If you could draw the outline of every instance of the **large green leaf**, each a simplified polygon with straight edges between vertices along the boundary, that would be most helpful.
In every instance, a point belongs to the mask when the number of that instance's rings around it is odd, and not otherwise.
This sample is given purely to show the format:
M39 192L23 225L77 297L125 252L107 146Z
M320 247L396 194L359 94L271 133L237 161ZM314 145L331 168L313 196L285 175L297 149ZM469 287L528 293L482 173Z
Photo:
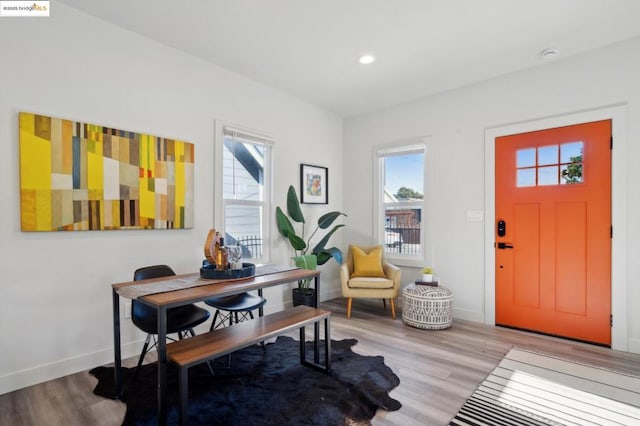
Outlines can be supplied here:
M292 234L295 235L295 231L292 224L289 219L284 213L280 207L276 207L276 218L277 226L279 231L283 236L287 237Z
M296 191L294 187L290 185L288 190L287 197L287 211L292 220L298 223L305 223L304 215L303 215Z
M344 224L341 224L337 225L320 240L313 249L312 253L316 254L324 250L326 245L328 242L333 233L340 229L340 228L345 226Z
M317 264L320 265L324 264L332 258L334 258L338 264L342 264L343 254L340 249L334 247L325 249L318 253L314 253L317 255Z
M316 253L318 266L319 265L322 265L328 261L332 258L331 254L327 251L322 251L318 253Z
M343 254L341 250L335 247L330 248L326 249L326 251L329 251L338 264L341 265L343 262Z
M301 255L293 257L294 262L297 267L304 269L311 270L315 270L317 267L317 257L314 255Z
M333 211L325 214L321 216L318 220L318 224L319 228L324 229L328 228L338 217L342 215L347 216L347 215L341 212L337 211Z
M313 270L317 269L317 257L314 255L302 255L293 257L294 262L297 267L304 269ZM313 279L314 278L309 278L298 281L298 288L303 289L308 289Z
M292 246L295 250L300 251L304 250L307 246L304 240L293 232L288 234L288 237L290 242Z

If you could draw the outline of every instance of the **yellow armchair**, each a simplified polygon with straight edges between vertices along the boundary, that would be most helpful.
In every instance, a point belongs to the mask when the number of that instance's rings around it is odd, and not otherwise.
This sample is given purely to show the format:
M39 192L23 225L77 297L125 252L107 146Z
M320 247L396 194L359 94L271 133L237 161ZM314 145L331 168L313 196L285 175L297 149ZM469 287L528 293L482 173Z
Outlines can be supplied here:
M383 300L383 305L386 310L386 299L389 299L391 308L392 318L396 319L395 308L395 300L399 295L401 280L401 270L394 265L386 261L384 254L384 248L381 246L358 246L350 245L348 251L345 262L341 266L340 271L340 275L343 297L347 298L347 318L350 318L353 298L379 298ZM379 250L381 271L372 273L371 276L363 276L362 267L360 272L354 274L355 269L354 264L354 248L360 250L356 256L360 256L362 252L366 256L376 256Z

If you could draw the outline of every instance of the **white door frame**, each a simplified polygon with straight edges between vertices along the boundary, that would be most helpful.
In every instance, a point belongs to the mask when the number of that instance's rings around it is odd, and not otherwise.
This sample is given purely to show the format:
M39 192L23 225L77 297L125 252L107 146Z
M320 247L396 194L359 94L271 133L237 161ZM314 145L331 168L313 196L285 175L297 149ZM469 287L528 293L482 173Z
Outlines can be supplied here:
M495 238L495 138L503 136L608 119L612 120L613 149L612 154L612 221L613 229L611 269L612 311L613 316L612 337L612 349L628 351L628 314L627 297L628 290L627 269L628 262L627 241L627 159L628 131L627 104L621 104L563 115L550 117L524 122L498 126L485 129L485 275L485 323L495 325L495 250L493 246Z

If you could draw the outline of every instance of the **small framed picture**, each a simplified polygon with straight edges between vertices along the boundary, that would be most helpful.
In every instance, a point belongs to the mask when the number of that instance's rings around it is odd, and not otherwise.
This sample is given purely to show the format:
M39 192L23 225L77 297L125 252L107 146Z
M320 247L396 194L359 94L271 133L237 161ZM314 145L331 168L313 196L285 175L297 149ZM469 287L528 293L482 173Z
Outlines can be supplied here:
M301 164L300 166L301 202L308 204L328 204L328 169L324 167L306 164Z

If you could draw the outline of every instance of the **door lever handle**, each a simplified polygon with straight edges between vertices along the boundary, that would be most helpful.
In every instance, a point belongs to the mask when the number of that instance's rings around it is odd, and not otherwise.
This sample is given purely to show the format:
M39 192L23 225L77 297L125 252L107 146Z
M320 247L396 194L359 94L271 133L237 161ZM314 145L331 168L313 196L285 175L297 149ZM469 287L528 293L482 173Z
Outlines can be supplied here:
M500 249L513 249L513 245L512 245L509 243L502 242L498 242L497 244L497 248Z

